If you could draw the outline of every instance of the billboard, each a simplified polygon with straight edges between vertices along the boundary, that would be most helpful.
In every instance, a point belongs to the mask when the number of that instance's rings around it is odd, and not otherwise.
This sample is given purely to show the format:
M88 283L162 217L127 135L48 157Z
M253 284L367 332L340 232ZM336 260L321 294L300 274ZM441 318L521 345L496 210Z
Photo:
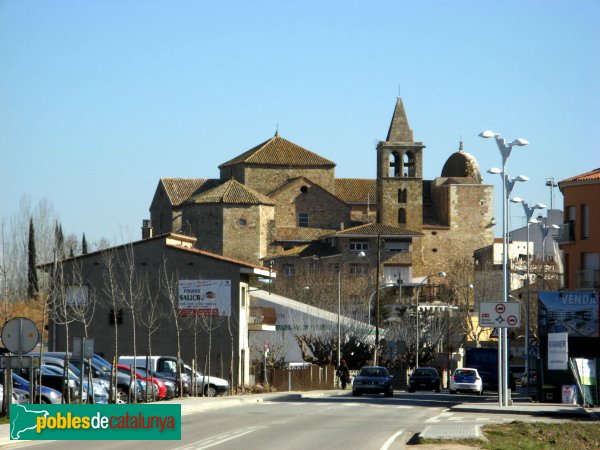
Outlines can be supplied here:
M178 287L178 304L180 316L231 316L231 280L179 280Z
M570 292L552 291L538 292L538 309L539 331L540 336L546 336L550 333L567 333L569 337L599 337L599 315L598 300L592 291L574 291Z

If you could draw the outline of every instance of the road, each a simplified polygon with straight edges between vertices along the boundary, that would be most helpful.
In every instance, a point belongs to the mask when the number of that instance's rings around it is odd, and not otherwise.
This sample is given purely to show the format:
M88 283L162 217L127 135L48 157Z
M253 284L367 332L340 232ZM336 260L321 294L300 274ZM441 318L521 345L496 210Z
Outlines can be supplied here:
M428 426L443 424L458 426L469 424L483 424L517 420L534 420L534 417L473 413L455 413L447 410L452 405L466 401L486 401L481 397L418 392L414 394L398 393L392 398L373 396L352 397L349 393L343 396L310 398L282 401L275 400L192 413L182 416L182 441L72 441L19 443L8 448L67 449L146 449L150 445L155 449L191 450L210 449L299 449L400 449L411 438Z

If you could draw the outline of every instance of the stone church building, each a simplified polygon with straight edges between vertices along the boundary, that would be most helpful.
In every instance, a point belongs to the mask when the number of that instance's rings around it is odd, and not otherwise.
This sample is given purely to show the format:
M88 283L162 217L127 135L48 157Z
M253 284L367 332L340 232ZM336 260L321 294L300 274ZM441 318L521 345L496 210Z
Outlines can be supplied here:
M219 178L162 178L159 182L150 207L150 221L145 221L144 232L146 237L167 233L177 233L197 238L196 245L199 249L256 264L262 264L278 271L278 278L293 277L303 270L339 272L346 278L379 274L382 283L417 284L429 275L442 271L451 272L453 265L465 258L472 260L474 251L493 242L493 185L484 185L476 159L461 148L448 157L440 176L432 180L423 180L424 144L414 140L402 100L398 97L385 141L378 142L373 156L378 162L374 179L335 178L335 163L282 137L278 134L221 164Z

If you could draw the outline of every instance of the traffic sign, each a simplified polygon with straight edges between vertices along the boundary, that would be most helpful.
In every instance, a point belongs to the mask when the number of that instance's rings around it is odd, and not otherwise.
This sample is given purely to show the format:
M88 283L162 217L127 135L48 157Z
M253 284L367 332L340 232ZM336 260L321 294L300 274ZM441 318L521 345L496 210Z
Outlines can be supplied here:
M483 328L491 327L498 328L515 328L521 326L521 304L518 302L480 302L479 322L479 326Z
M13 353L20 354L31 352L39 342L39 333L34 322L29 319L21 317L11 319L7 322L2 329L1 335L3 344L6 349Z

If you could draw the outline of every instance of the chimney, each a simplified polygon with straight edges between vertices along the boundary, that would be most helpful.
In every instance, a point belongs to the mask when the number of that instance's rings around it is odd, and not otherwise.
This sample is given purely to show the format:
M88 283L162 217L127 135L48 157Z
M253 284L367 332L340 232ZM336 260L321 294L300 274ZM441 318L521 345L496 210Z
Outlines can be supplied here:
M148 239L153 237L153 231L152 224L151 220L147 219L145 219L144 221L143 219L142 232L142 239Z

